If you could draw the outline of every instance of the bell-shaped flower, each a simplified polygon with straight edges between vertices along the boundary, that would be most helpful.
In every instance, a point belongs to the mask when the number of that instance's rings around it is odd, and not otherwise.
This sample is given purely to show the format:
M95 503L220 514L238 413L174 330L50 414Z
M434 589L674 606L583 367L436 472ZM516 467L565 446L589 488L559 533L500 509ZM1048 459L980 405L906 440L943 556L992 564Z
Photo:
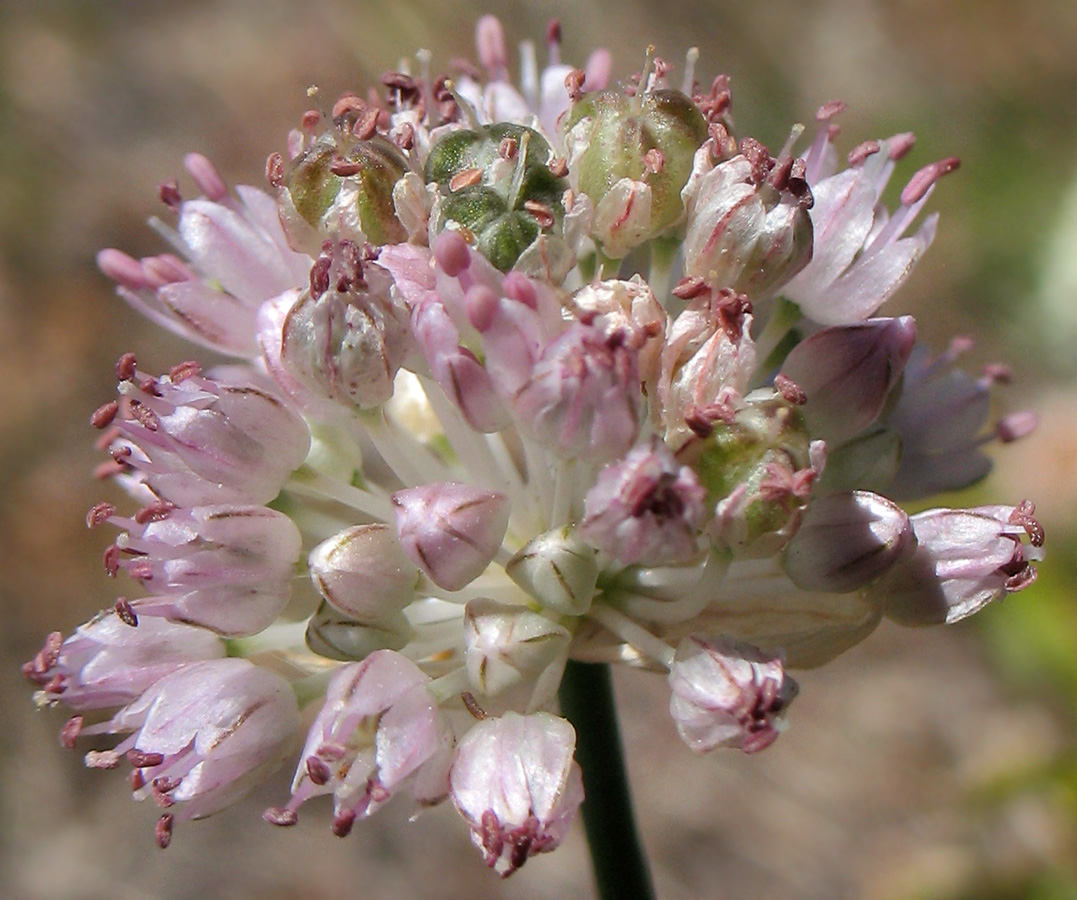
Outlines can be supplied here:
M743 153L715 164L713 142L709 142L696 152L692 174L682 193L688 215L684 244L686 276L701 278L714 288L729 288L748 295L758 302L795 276L810 260L812 253L812 223L808 213L813 198L804 179L804 164L788 156L776 161L758 142L746 141Z
M585 499L585 515L579 526L579 536L624 564L668 565L687 561L701 554L698 532L706 517L706 492L691 468L678 464L664 442L654 436L651 441L633 448L623 460L609 464L601 472Z
M782 374L793 381L807 398L800 410L812 434L835 446L862 432L879 417L891 391L898 381L915 343L915 322L909 315L893 319L872 319L859 324L826 328L815 333L794 347L782 365Z
M843 592L857 590L879 577L911 550L915 542L909 518L901 508L883 496L863 491L834 493L814 500L805 510L798 530L784 550L784 569L794 584L805 591Z
M645 385L652 385L657 378L659 361L664 343L667 317L652 288L640 275L634 275L631 279L599 281L585 285L572 295L570 304L579 319L592 319L597 326L607 333L617 330L641 334L642 344L636 352L641 382Z
M391 526L379 523L354 526L339 533L315 547L308 559L311 578L319 592L328 603L357 622L374 624L393 612L401 610L415 599L420 576L417 566L403 551Z
M162 847L168 844L174 819L200 819L232 803L279 766L290 750L301 722L296 700L290 684L281 677L244 659L227 658L193 664L163 677L137 699L106 722L83 729L83 735L132 733L111 750L87 753L87 766L111 768L125 756L136 768L132 781L136 799L152 798L167 811L158 823L157 838Z
M293 521L283 514L262 506L223 505L181 508L160 502L144 508L131 518L117 517L110 506L104 503L91 510L91 522L107 521L125 529L106 553L106 566L111 575L123 569L153 595L130 601L131 613L144 617L161 617L199 625L228 636L256 633L271 624L290 598L291 579L301 551L301 536Z
M781 659L762 652L754 647L722 637L710 639L693 636L685 639L678 647L669 678L672 693L670 711L682 740L696 753L704 753L719 747L730 747L753 753L766 748L777 738L783 725L782 716L798 692L797 682L785 675Z
M186 262L169 254L137 260L113 248L98 254L99 269L116 282L119 294L133 307L163 327L197 343L229 355L252 357L257 355L254 323L259 304L306 281L312 259L289 248L279 221L275 200L253 187L236 186L237 199L230 196L223 180L205 157L189 153L185 164L206 196L184 202L173 184L162 187L162 198L179 210L178 233L172 233L173 242L185 252Z
M567 721L542 711L525 717L509 711L503 717L485 719L474 726L460 742L450 775L452 797L456 807L471 827L472 841L482 851L487 865L504 878L513 873L533 854L552 851L563 841L583 799L582 775L573 759L576 732Z
M212 632L185 624L168 622L160 619L146 619L133 626L111 610L81 626L65 640L59 632L50 634L42 650L23 666L24 675L42 688L42 701L49 703L58 701L75 711L114 707L133 702L162 677L192 663L225 656L225 643Z
M370 655L365 660L340 667L333 675L327 688L325 702L310 728L292 784L289 804L267 810L264 818L276 825L294 825L298 807L311 797L332 793L334 800L333 832L340 836L348 834L356 818L367 818L385 804L393 794L407 787L417 802L430 806L445 798L449 793L448 773L452 760L453 734L426 686L430 679L414 663L397 653L383 650Z
M391 498L396 511L396 529L403 552L437 585L451 591L460 590L481 574L499 551L507 529L510 511L509 499L500 492L479 489L465 484L447 482L428 484L396 492Z
M530 379L517 394L513 407L518 426L558 456L568 458L583 456L600 463L619 456L632 446L638 433L641 413L641 399L635 349L626 343L626 335L618 331L606 336L597 327L575 324L547 345L534 368Z
M904 625L923 625L956 622L976 612L990 602L1027 587L1035 579L1037 572L1031 562L1040 558L1039 549L1044 541L1044 530L1034 517L1034 506L1027 501L1016 507L992 506L964 510L934 509L910 517L917 543L915 551L893 566L889 572L871 586L870 592L882 602L888 617Z
M518 707L529 713L547 706L555 697L568 656L571 632L549 618L522 606L514 606L481 598L467 603L464 620L465 664L470 682L482 707L489 713Z
M581 539L575 528L566 526L540 534L526 543L507 563L505 569L507 575L545 609L565 615L578 616L586 613L596 592L599 569L594 548Z
M390 298L391 277L378 264L363 263L359 249L348 242L319 257L311 276L311 289L302 294L284 319L281 340L281 364L296 380L331 400L367 409L382 405L393 393L393 379L410 348L407 311Z
M689 285L701 291L674 320L661 353L661 367L657 388L658 410L667 441L675 448L711 422L726 418L748 388L756 367L755 347L750 332L752 322L751 307L746 297L728 290L712 291L702 284Z
M101 427L115 424L118 435L111 448L120 471L136 470L151 490L164 500L180 506L221 503L266 503L274 498L289 475L302 464L309 447L310 435L304 420L270 389L252 369L228 368L203 377L196 367L176 367L171 375L149 379L138 374L132 357L121 373L120 400L109 417L95 421Z

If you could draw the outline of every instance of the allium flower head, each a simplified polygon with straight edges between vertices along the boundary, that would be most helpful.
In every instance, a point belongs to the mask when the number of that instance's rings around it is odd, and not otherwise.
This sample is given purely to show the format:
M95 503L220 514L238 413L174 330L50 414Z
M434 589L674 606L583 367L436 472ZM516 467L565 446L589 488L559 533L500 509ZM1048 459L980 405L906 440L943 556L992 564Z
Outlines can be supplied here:
M523 45L517 82L501 24L489 15L477 23L478 63L436 76L432 53L418 53L416 69L383 74L383 93L347 93L326 109L310 109L266 164L267 189L228 186L204 156L185 160L200 196L184 198L176 181L160 187L174 225L154 224L176 252L140 259L105 249L98 263L126 301L161 325L234 361L212 370L190 360L152 377L127 353L117 363L118 394L91 415L108 457L97 471L130 498L96 504L87 523L119 529L104 555L105 571L136 586L66 640L57 631L24 669L43 703L69 706L64 745L84 734L117 736L114 748L87 754L96 768L132 762L134 792L165 807L156 838L167 846L176 819L204 817L229 803L301 748L289 796L264 817L288 826L322 794L332 799L331 828L340 837L398 795L424 807L452 798L487 864L503 876L563 842L584 795L574 727L554 713L559 683L574 662L622 662L669 673L671 725L697 753L724 746L759 752L778 737L797 687L785 669L822 664L866 637L884 616L911 626L955 621L1032 582L1044 535L1031 503L906 514L894 501L967 485L986 474L985 441L1018 439L1033 427L1028 413L989 420L989 391L1009 375L996 364L977 380L956 368L960 341L939 357L918 346L913 318L877 314L933 240L937 218L920 214L953 158L930 164L909 177L893 212L879 198L913 147L911 134L863 142L837 165L836 103L819 110L817 135L800 147L801 125L776 154L733 127L728 77L700 88L693 49L680 76L650 49L641 75L617 85L605 50L577 69L560 58L560 25L550 24L544 70L531 43ZM299 706L318 707L304 742ZM80 713L104 708L112 716L87 726Z

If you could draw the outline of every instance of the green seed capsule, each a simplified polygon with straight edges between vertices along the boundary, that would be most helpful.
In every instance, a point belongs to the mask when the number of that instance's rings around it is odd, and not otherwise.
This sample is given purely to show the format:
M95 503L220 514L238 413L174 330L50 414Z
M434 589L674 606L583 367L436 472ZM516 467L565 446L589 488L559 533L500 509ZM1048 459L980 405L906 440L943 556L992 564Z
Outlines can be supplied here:
M644 182L651 188L652 196L650 234L657 235L678 222L684 211L680 194L691 173L694 154L708 137L706 121L690 98L675 89L649 92L639 99L612 92L598 92L585 95L572 108L568 122L569 130L587 118L591 122L581 137L589 143L578 164L579 186L596 204L622 177Z
M551 154L550 146L538 131L520 125L501 123L474 130L455 131L445 136L432 148L425 170L426 182L438 184L445 193L434 224L434 231L439 232L452 223L473 235L476 248L499 270L506 271L513 267L523 252L547 229L559 232L564 213L561 198L567 186L565 180L554 175L548 165ZM467 176L464 185L455 184L463 172Z
M355 213L364 236L373 244L399 243L408 237L396 214L393 202L393 187L407 170L407 162L395 145L379 135L360 141L326 135L296 159L281 188L282 221L289 239L302 248L317 247L324 236L323 220L337 202L342 190L349 188L354 190Z

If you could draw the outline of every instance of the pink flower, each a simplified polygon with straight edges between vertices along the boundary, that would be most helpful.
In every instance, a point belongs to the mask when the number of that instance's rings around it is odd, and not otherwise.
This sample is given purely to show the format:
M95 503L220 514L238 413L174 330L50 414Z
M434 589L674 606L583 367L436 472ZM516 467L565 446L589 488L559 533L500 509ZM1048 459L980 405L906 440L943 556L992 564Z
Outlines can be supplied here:
M102 272L117 282L119 294L133 307L167 329L207 347L235 356L252 357L259 351L254 340L255 315L261 303L306 281L311 259L288 248L273 199L256 188L237 186L238 201L227 194L227 187L206 157L189 153L185 164L206 196L183 202L174 183L162 185L162 199L179 212L178 232L169 232L173 243L186 255L186 262L170 254L136 260L118 250L104 250L97 258Z
M670 711L681 737L694 752L705 753L720 746L733 747L750 754L764 749L776 740L781 728L781 715L799 691L796 682L785 677L781 660L763 653L753 647L721 637L707 640L692 636L681 643L669 677L672 694Z
M418 802L432 805L447 796L453 735L426 686L430 679L416 665L396 652L381 650L370 655L362 662L341 666L330 681L325 702L309 732L292 785L292 797L287 806L266 811L266 820L279 825L295 824L297 808L309 798L322 794L334 795L333 831L339 836L348 834L356 818L366 818L378 810L392 795L407 785Z
M579 535L624 564L665 565L683 562L699 555L698 531L705 519L705 490L690 467L678 465L666 445L655 437L650 443L638 445L622 461L609 464L599 474L595 485L586 496L584 517L580 524Z
M993 506L963 510L937 509L910 517L918 545L915 551L888 571L871 589L884 599L887 616L902 624L918 625L956 622L976 612L989 602L1025 588L1035 580L1036 570L1029 562L1039 558L1039 549L1044 541L1044 530L1034 517L1034 506L1027 501L1016 507Z
M174 819L200 819L232 803L282 763L294 740L300 721L295 696L286 680L243 659L228 658L199 663L164 676L137 699L106 722L83 729L83 734L131 734L110 751L87 753L87 765L96 768L114 768L124 756L137 769L131 778L136 800L151 797L167 811L158 823L157 836L160 846L168 845Z
M41 651L23 667L24 674L42 688L45 702L60 702L75 711L114 707L133 702L161 678L185 666L225 655L224 642L210 631L188 625L155 619L141 620L135 628L114 612L108 612L81 626L66 640L57 632L50 635Z
M576 735L569 722L544 712L523 716L508 711L503 717L487 719L474 726L461 742L450 774L452 795L455 806L471 827L473 843L483 852L487 865L506 878L535 854L554 850L566 835L584 795L579 766L572 760Z

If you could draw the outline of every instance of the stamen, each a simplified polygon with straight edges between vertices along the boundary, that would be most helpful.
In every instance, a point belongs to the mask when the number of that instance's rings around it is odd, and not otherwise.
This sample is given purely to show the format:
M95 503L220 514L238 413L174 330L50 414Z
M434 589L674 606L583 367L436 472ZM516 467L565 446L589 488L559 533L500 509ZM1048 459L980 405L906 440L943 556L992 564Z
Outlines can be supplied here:
M480 721L488 717L484 709L480 706L472 693L468 691L461 693L461 699L468 712L476 719Z
M182 198L176 180L172 179L158 184L158 195L160 200L167 206L172 209L179 209L182 204Z
M786 375L779 373L774 377L774 387L785 400L794 405L803 405L807 400L806 394L800 386Z
M265 176L270 185L276 188L280 188L284 184L285 178L283 156L278 152L274 151L267 157L265 169Z
M116 376L119 381L132 381L136 371L136 358L133 353L127 352L120 356L115 366Z
M90 421L92 426L98 429L103 429L112 423L119 410L119 405L118 401L114 400L100 406L91 416Z
M906 206L911 206L921 200L939 178L956 170L960 164L958 157L950 157L925 166L914 175L903 190L900 197L900 202Z
M270 807L265 810L263 814L263 819L270 824L281 827L287 827L294 826L298 821L298 816L295 810L285 807Z
M125 624L131 627L138 627L138 619L130 602L127 598L121 597L116 600L114 608L119 619Z
M74 749L76 741L83 727L84 720L82 716L77 715L70 718L61 729L60 734L60 742L63 747L67 749Z
M211 161L200 153L190 153L185 156L184 165L199 187L209 200L217 202L227 197L227 185Z
M170 813L164 813L155 825L155 838L158 845L161 849L166 849L169 845L171 841L174 821L174 815Z
M150 768L159 766L163 763L165 758L163 754L156 752L148 752L135 749L126 752L126 758L131 765L137 768Z

